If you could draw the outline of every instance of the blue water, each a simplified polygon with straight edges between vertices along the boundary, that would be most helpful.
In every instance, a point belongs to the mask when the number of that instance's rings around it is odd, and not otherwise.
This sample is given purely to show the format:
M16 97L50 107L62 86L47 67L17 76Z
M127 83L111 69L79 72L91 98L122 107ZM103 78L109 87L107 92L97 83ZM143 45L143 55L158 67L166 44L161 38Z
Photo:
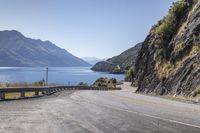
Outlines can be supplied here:
M79 83L80 82L84 82L90 85L97 79L100 77L116 78L118 80L122 80L124 79L124 75L122 74L118 75L110 74L106 73L94 72L90 70L90 67L50 67L49 70L49 83L53 83L66 85L70 84L71 85L75 85ZM25 82L29 83L45 79L45 76L46 68L24 67L0 67L0 83L7 82Z

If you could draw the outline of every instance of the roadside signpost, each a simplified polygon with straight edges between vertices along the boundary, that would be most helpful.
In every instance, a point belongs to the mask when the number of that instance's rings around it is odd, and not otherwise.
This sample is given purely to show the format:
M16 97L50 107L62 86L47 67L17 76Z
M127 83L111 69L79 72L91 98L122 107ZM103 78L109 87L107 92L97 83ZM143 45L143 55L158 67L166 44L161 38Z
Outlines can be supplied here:
M46 84L44 85L48 86L48 67L46 67Z

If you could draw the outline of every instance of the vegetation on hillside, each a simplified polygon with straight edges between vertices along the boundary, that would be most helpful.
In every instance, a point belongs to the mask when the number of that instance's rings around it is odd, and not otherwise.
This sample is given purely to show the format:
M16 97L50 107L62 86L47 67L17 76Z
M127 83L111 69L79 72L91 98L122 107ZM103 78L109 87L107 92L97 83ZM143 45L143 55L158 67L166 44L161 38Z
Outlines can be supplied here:
M196 96L200 96L200 86L198 86L193 92L193 96L196 97Z
M159 21L158 25L154 27L154 32L156 40L153 44L154 44L157 50L155 54L156 64L156 69L161 79L165 79L170 75L180 66L180 62L176 61L179 59L181 62L183 55L187 54L186 49L188 49L184 43L185 42L179 42L172 48L173 47L168 44L172 41L173 36L177 34L183 25L185 29L186 27L187 16L190 12L191 15L191 9L193 12L194 8L193 5L194 5L191 0L181 0L176 2L171 6L167 16L164 17L163 20ZM174 55L174 59L170 58Z
M174 95L191 96L192 93L198 94L200 89L195 89L199 86L200 82L199 78L200 64L199 60L200 56L200 27L199 23L200 5L200 0L180 0L172 4L167 15L156 25L152 27L149 34L146 38L140 51L138 55L132 80L134 85L138 85L137 93L138 92L160 95L165 95L169 94ZM129 74L133 73L130 70Z
M117 74L125 73L127 71L132 67L135 65L135 61L139 51L141 49L142 43L138 43L138 44L131 48L125 51L119 55L117 56L115 56L106 60L107 61L103 61L99 62L92 67L92 70L97 71L103 72L107 72Z
M109 78L104 78L100 77L102 78L97 79L93 84L92 86L99 87L116 87L117 81L115 78L107 79Z
M182 0L174 3L173 4L170 9L167 16L166 15L162 21L160 21L160 25L156 28L156 33L162 38L164 39L161 41L166 41L166 42L171 40L171 35L173 35L176 31L177 27L179 24L180 17L182 17L184 15L188 8L190 4L187 3L190 1L186 0ZM167 40L164 40L165 39Z
M159 60L162 60L163 58L168 59L169 57L168 51L167 47L172 38L176 33L178 29L181 25L180 24L181 19L180 18L184 16L188 11L191 4L189 4L189 0L180 0L180 1L173 3L173 4L170 9L167 16L164 17L158 24L155 28L156 39L156 43L154 43L157 48L161 50L158 52L158 56L157 56Z
M134 72L134 67L131 67L127 72L125 76L125 79L124 80L128 82L131 82L133 78Z

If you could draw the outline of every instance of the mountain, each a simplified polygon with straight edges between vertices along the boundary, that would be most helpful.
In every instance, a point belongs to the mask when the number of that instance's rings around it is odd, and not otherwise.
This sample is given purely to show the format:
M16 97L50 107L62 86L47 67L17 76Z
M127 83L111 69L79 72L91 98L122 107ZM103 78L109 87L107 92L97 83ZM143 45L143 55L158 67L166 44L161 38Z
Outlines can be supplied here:
M169 94L173 95L194 96L198 93L200 93L200 0L182 0L173 4L169 11L168 15L163 18L158 24L153 26L145 40L139 53L136 61L135 70L133 74L133 84L138 86L137 92L152 94L157 95L165 95Z
M135 62L138 52L139 51L141 47L141 43L138 44L131 48L125 51L119 55L108 59L105 61L98 62L98 63L94 65L91 69L94 71L104 72L115 73L123 73L132 67Z
M103 60L96 57L83 57L82 59L92 65L96 64L98 62Z
M44 41L32 39L26 37L19 32L14 30L10 31L0 31L0 66L3 67L10 67L37 66L42 66L40 67L47 66L58 67L79 66L90 66L90 64L77 57L76 57L65 50L58 47L54 44L49 41Z

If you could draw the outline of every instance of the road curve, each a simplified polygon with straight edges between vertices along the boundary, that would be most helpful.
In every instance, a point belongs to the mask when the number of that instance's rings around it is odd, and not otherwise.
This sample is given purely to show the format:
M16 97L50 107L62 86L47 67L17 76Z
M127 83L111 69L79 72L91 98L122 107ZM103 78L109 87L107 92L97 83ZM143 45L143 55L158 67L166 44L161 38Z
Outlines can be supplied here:
M125 84L120 91L65 91L57 93L53 95L35 99L20 100L4 102L0 102L0 132L5 133L56 133L94 133L92 132L101 133L125 132L136 133L200 133L200 105L189 104L160 98L133 93L134 89Z

